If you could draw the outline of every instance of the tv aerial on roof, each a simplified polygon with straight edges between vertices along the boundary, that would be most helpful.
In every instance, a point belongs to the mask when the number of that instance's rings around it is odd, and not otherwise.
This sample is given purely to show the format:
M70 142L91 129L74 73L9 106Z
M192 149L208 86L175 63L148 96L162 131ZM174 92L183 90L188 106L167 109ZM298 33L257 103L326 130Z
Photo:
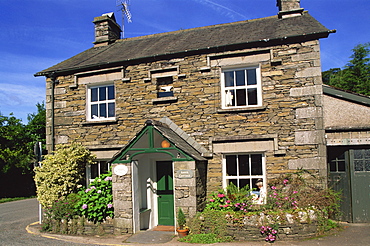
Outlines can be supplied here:
M130 0L116 0L116 3L122 13L122 34L124 39L124 22L126 16L126 18L128 23L131 23L132 21L132 16L130 10L129 11Z

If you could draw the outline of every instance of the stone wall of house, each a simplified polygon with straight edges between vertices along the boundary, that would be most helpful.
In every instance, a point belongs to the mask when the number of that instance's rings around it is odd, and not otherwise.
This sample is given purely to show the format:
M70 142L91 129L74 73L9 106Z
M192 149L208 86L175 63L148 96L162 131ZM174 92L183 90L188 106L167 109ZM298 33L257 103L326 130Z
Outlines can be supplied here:
M128 169L127 175L119 176L113 173L112 178L112 188L114 204L114 228L116 234L133 233L133 214L132 191L132 186L131 177L132 173L130 164L118 164L120 165L126 165ZM113 164L112 167L113 169L117 164Z
M212 143L216 138L242 139L259 138L273 135L274 149L266 153L267 179L302 168L312 170L324 176L326 175L324 134L322 110L322 95L319 44L316 40L303 42L292 43L258 49L247 49L230 52L236 57L235 52L245 57L245 64L261 65L263 107L252 110L221 110L220 78L221 72L220 66L209 63L209 57L220 55L216 53L201 54L158 60L149 60L136 64L126 64L123 79L115 79L116 93L116 120L108 122L87 122L86 117L86 97L88 82L80 84L73 74L58 77L58 82L55 86L55 143L81 142L87 147L104 149L125 145L143 126L147 119L159 119L166 116L197 141L212 152ZM173 77L174 95L177 100L157 102L157 84L150 71L176 66L177 72ZM215 152L213 158L209 158L207 174L208 193L220 188L222 183L221 154ZM47 123L48 145L50 149L51 139L50 117L51 113L51 82L47 82ZM255 50L264 50L263 60L259 61L260 56L253 56ZM229 52L225 51L221 53L226 57ZM117 186L122 182L117 180Z

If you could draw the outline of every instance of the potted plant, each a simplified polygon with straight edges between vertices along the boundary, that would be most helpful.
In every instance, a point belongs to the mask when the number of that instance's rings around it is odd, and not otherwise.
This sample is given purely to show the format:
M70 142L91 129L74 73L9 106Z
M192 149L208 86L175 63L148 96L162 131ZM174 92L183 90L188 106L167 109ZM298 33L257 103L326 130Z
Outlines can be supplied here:
M177 223L178 229L177 227L178 236L181 238L189 234L189 229L185 227L186 223L186 220L185 215L182 210L181 208L178 209L177 218Z

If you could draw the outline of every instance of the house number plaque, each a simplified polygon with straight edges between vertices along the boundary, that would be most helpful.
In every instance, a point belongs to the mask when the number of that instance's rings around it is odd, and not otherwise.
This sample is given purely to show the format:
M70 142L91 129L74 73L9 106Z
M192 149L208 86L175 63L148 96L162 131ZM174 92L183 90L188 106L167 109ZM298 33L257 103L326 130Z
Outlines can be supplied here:
M119 176L123 176L127 174L128 170L128 167L124 165L118 165L116 166L115 166L113 171L114 171L115 174Z
M194 175L193 170L178 170L177 173L177 178L182 179L188 179L193 178Z

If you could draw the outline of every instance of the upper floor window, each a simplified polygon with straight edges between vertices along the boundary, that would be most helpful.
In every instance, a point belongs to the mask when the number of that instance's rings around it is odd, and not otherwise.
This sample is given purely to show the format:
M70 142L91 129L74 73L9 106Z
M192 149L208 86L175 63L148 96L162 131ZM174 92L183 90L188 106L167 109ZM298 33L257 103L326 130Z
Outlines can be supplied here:
M249 107L262 106L261 78L260 73L260 69L257 65L256 67L241 68L235 69L226 69L222 71L222 76L221 80L222 84L222 108L240 108Z
M115 89L114 85L103 85L101 86L96 86L88 88L88 120L102 120L115 118Z
M167 76L169 77L157 77L156 82L157 80L157 84L158 92L157 94L158 98L167 97L172 97L174 96L173 91L173 77L171 76Z

